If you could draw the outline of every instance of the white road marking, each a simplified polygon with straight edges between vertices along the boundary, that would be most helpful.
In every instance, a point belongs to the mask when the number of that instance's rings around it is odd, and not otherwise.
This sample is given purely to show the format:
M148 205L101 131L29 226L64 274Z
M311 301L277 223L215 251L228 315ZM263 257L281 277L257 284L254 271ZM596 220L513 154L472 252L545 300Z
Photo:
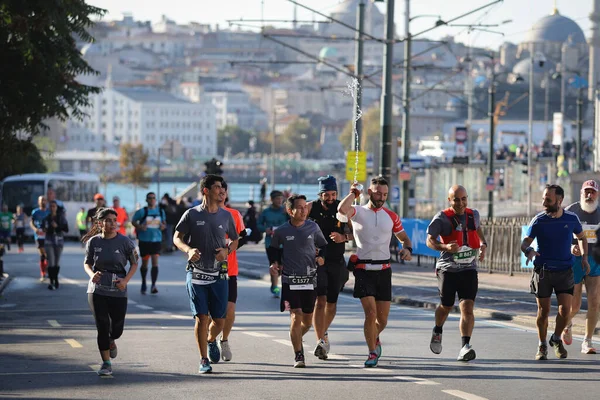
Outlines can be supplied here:
M384 373L386 372L390 372L392 371L387 371L384 369L379 367L371 368L366 368L363 363L363 365L357 364L349 364L349 366L355 368L359 368L367 370L374 372L380 372Z
M293 347L293 346L290 340L280 339L275 339L272 341L288 346Z
M136 307L144 310L153 310L153 307L148 306L144 305L141 305L137 304Z
M261 338L270 338L274 336L267 334L258 332L248 331L244 331L241 333L243 333L250 336Z
M472 394L458 390L442 390L442 392L446 393L459 398L466 400L489 400L486 398L482 397Z
M188 320L193 318L191 316L187 316L181 315L172 314L171 317L177 319L186 319Z
M4 304L0 305L0 308L11 308L16 306L16 304L12 304L8 303L10 304Z
M66 374L88 374L92 372L93 371L84 371L77 370L73 371L55 371L49 372L45 371L29 372L12 372L0 373L0 376L9 376L32 375L43 375Z
M57 328L61 327L61 324L57 322L59 321L53 320L47 320L47 321L51 327Z
M350 360L347 357L331 353L328 354L328 359L331 360Z
M134 305L138 303L130 299L128 299L128 304Z
M153 313L158 314L164 315L166 314L170 314L170 312L160 310L156 310L154 311L153 312Z
M438 385L439 383L429 380L421 378L414 377L408 376L394 376L395 379L407 381L411 383L413 383L423 385Z
M83 346L78 342L74 339L65 339L63 340L71 346L71 347L76 348L82 348Z

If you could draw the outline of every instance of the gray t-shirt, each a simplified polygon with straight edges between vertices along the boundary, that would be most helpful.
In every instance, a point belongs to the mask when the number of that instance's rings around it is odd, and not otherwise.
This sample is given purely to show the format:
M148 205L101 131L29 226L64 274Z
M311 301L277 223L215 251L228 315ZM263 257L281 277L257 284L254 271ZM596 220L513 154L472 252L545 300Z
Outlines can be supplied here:
M85 263L92 266L94 272L101 271L102 275L100 282L96 284L89 280L87 293L92 293L112 297L127 297L127 291L122 291L114 285L114 277L124 278L127 272L125 268L127 264L136 251L133 242L127 237L117 233L116 237L109 239L104 239L101 235L97 235L89 239L86 245L85 256Z
M588 241L588 250L587 254L590 255L592 251L593 247L597 241L596 232L600 226L600 208L597 207L593 213L589 213L585 211L581 208L580 202L575 202L564 209L574 213L578 216L582 226L584 232ZM577 244L577 240L573 239L573 244Z
M463 265L457 264L454 259L454 254L443 251L440 253L440 257L436 265L436 268L443 271L458 272L458 271L473 270L477 268L477 257L469 264ZM433 219L429 225L427 231L427 233L435 238L439 236L446 236L451 234L453 229L451 220L442 212L439 212ZM458 222L463 230L466 225L466 214L461 215L456 215ZM480 216L478 211L473 209L474 219L476 229L480 227Z
M184 234L184 242L191 247L199 250L201 254L200 260L194 264L194 268L207 272L214 272L219 269L219 265L215 259L215 250L218 248L225 248L227 245L227 238L233 241L239 238L232 215L226 210L219 208L217 212L213 213L208 212L201 204L186 211L177 225L175 230Z
M307 220L303 225L298 227L294 226L289 222L284 223L275 230L269 247L279 248L281 246L283 249L282 262L283 266L282 275L282 283L289 283L288 276L299 276L310 277L314 286L315 281L314 278L316 274L316 260L317 248L327 245L327 241L318 225L311 220Z

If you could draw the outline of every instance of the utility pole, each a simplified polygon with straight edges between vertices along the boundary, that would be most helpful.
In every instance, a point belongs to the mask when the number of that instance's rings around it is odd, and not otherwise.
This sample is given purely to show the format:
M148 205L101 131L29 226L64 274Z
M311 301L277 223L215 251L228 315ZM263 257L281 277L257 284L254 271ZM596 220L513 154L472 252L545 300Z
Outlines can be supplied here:
M534 75L535 55L532 50L530 58L531 60L529 75L529 117L528 130L527 153L528 190L527 191L527 217L531 217L532 213L532 181L533 177L532 159L533 135L534 101L533 103L534 91ZM563 79L564 81L564 74Z
M157 194L156 192L157 200L160 193L160 166L161 154L162 150L160 146L158 149L157 160Z
M357 22L358 31L356 33L357 44L355 58L355 70L356 78L358 83L354 100L353 120L356 121L356 135L352 135L352 150L360 150L360 141L362 138L362 119L357 119L362 106L362 94L363 72L363 64L364 42L363 34L364 26L365 0L361 0L358 5Z
M495 151L494 146L495 126L494 122L495 104L495 80L496 76L492 69L492 79L488 90L489 98L489 113L490 135L489 140L488 163L488 176L494 178L494 165ZM488 219L493 218L494 208L494 190L490 190L488 193ZM492 60L492 67L493 69L493 58Z
M403 156L402 160L403 164L408 165L410 161L410 133L409 129L410 117L410 92L411 42L412 40L409 27L410 21L410 0L405 0L405 37L404 48L403 71L403 100L402 109L403 113L402 124L402 136ZM405 179L402 184L401 194L401 217L408 218L410 181Z
M394 34L394 0L387 0L386 28L386 41L384 49L384 77L382 97L381 118L380 144L381 142L380 164L379 173L389 182L391 182L391 152L392 130L392 109L393 101L392 80L393 58ZM406 0L407 5L410 0Z
M582 141L583 116L582 112L583 104L582 91L583 93L583 86L580 79L578 92L577 105L577 144L576 155L578 162L578 171L581 172L584 170L583 150Z
M272 132L271 155L271 191L275 190L275 149L276 133L277 111L274 93L273 95L273 111Z

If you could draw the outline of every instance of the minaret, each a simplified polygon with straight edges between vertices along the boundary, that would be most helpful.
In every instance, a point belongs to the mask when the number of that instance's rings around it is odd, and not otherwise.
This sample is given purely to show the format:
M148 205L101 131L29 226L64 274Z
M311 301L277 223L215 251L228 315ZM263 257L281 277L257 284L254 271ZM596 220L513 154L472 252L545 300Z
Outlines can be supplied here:
M298 5L294 4L293 13L293 29L296 30L297 30L297 6Z
M589 57L588 98L593 101L595 95L595 91L598 86L598 81L600 78L600 0L593 0L593 10L589 17L591 21L591 29L589 41Z

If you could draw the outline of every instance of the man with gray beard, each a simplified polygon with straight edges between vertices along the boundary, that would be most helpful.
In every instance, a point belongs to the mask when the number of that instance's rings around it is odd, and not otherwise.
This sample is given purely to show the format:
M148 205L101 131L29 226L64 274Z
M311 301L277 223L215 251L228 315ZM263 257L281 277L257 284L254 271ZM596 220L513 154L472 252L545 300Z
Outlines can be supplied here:
M572 245L572 254L576 256L573 266L574 278L575 283L572 303L570 312L569 323L562 333L563 342L569 346L572 342L572 319L580 310L582 299L583 283L585 282L588 304L586 320L585 337L580 351L584 354L597 354L592 342L592 337L597 323L600 306L600 266L591 255L592 248L597 245L597 231L600 224L600 210L598 206L598 198L599 184L594 180L589 180L583 183L580 194L580 201L570 205L565 209L574 213L579 217L589 245L587 256L590 267L589 273L585 274L582 265L581 251L575 238Z

